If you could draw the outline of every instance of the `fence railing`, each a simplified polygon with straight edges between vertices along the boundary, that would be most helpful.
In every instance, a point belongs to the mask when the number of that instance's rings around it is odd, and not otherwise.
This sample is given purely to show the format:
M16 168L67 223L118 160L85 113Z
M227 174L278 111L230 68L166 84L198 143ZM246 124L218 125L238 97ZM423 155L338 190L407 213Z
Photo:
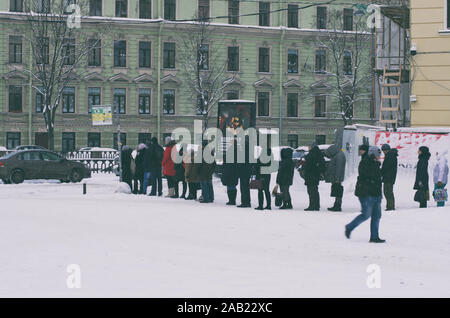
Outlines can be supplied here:
M72 161L76 161L82 163L86 165L90 168L92 172L97 173L115 173L118 168L118 161L119 151L78 151L76 152L61 153L65 158Z

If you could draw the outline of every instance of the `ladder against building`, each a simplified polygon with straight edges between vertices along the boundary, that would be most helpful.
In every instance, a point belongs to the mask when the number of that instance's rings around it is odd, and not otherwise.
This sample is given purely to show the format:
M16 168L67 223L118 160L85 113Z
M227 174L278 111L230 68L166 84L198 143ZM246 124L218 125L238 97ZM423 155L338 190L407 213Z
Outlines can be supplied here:
M396 128L398 124L400 103L402 71L402 66L400 63L398 71L387 71L384 65L383 76L381 86L381 91L379 123L381 125L391 125L391 127Z

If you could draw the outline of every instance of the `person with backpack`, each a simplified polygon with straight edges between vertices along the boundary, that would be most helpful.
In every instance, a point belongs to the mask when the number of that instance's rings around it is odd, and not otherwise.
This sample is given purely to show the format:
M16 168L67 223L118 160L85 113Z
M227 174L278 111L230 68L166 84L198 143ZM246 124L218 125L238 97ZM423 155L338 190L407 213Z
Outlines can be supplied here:
M398 154L397 149L393 149L387 144L383 144L381 148L385 156L383 162L381 170L382 175L383 189L384 194L386 201L386 211L391 211L395 210L395 198L393 190L394 185L396 180L397 170L397 164L398 166L397 158Z
M429 199L429 181L428 166L428 162L431 156L430 151L429 153L429 148L425 146L421 146L418 151L419 156L418 157L419 159L417 164L416 173L416 177L414 187L417 191L414 198L415 201L419 202L421 208L427 208L427 202Z
M176 150L176 141L174 140L170 140L167 144L165 149L164 151L162 163L163 171L163 175L166 177L168 186L168 195L165 197L175 198L175 184L176 186L175 177L175 164L172 158L172 152L175 147L175 152Z
M380 165L381 150L377 147L371 146L366 154L362 159L358 167L358 177L355 189L355 194L360 200L362 208L362 212L348 224L345 227L345 235L349 240L353 230L365 221L371 218L370 231L370 238L369 242L374 243L383 243L386 241L379 238L379 225L381 217L382 179Z
M437 202L437 207L444 207L446 199L446 194L445 196L446 191L444 191L445 187L448 182L448 178L449 170L448 163L446 157L447 151L437 155L437 162L434 167L433 171L434 191L434 196ZM445 194L439 198L436 194L439 191Z
M280 153L281 161L280 159L279 167L277 175L276 182L280 189L282 201L282 205L279 209L293 209L291 197L289 191L290 186L293 184L293 179L295 164L292 159L293 151L291 148L283 148Z
M315 142L312 142L309 146L309 153L305 157L305 162L302 168L304 172L305 185L307 186L307 190L309 197L309 206L303 210L308 211L320 211L320 195L318 189L319 184L322 179L323 181L323 175L326 170L324 157L321 151Z
M150 196L162 196L162 164L164 149L160 146L156 137L151 138L151 144L149 150L150 151L149 155L150 175L152 188L151 191Z
M331 159L328 165L326 172L325 178L325 182L331 183L331 196L336 198L333 207L327 209L330 211L338 212L342 211L342 200L344 188L343 189L342 183L344 180L345 174L346 158L344 152L335 145L331 145L325 152L326 156Z

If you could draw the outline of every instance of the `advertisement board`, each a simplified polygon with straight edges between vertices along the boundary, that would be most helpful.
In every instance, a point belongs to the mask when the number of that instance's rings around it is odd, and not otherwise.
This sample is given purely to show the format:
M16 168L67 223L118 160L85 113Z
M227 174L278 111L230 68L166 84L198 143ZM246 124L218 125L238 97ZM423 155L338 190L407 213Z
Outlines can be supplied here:
M113 125L112 114L112 107L110 106L96 105L97 106L92 106L92 124L95 126Z

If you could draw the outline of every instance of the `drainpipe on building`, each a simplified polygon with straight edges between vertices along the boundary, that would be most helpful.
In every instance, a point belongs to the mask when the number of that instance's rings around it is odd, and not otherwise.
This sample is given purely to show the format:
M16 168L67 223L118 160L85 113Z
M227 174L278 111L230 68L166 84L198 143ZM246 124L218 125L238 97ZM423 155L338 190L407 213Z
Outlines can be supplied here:
M161 21L160 24L158 36L158 48L159 52L158 55L158 59L157 86L158 91L157 96L157 136L158 140L160 140L161 132L161 106L162 108L161 101L161 55L162 57L161 37L163 25L164 21Z
M32 139L32 91L33 93L32 84L32 76L30 72L29 77L29 107L28 112L29 110L28 117L28 144L31 145L33 144ZM31 71L32 65L32 49L30 45L29 62L29 66Z
M282 119L283 99L283 51L284 43L285 29L286 28L282 27L281 28L280 53L279 51L280 56L280 60L279 71L280 74L279 79L279 145L281 145L282 139Z

